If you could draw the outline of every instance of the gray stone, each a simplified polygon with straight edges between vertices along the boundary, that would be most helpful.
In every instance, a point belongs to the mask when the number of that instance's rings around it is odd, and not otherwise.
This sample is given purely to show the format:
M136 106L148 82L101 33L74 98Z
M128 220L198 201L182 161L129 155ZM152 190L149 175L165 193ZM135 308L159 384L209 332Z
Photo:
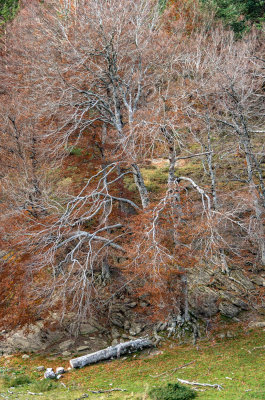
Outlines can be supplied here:
M65 373L65 369L62 367L57 367L56 369L56 373L57 375L61 375Z
M80 334L83 335L88 335L93 334L97 332L98 332L98 328L88 323L83 323L82 325L81 323L80 330Z
M226 301L224 301L219 304L219 309L221 314L229 318L231 318L235 317L239 314L240 310L237 306L233 305L233 304Z
M265 279L259 276L254 276L256 277L251 278L251 281L258 286L265 286Z
M165 331L168 325L168 323L166 322L162 323L164 322L160 322L157 327L157 332L161 332Z
M14 350L19 350L32 352L30 351L36 351L44 347L41 332L42 332L43 324L38 324L34 325L32 324L9 334L6 339L6 345Z
M59 340L63 336L63 332L54 332L50 330L45 328L43 321L39 321L34 324L25 325L23 328L12 331L5 335L5 338L3 343L6 349L10 349L10 351L14 353L18 351L28 352L32 352L41 351L50 346Z
M239 284L245 289L248 291L249 290L254 290L255 288L254 284L251 281L243 272L239 270L234 270L236 271L231 271L229 279Z
M66 351L62 352L62 355L65 357L67 357L71 355L71 352L69 351Z
M90 346L84 345L85 346L81 346L77 348L78 353L79 352L81 352L85 351L90 350Z
M249 324L249 328L264 328L265 326L265 321L259 321L257 322L252 322Z
M125 320L124 324L124 328L125 330L129 330L131 325L131 324L129 320Z
M120 328L123 328L124 326L124 318L125 320L124 316L120 313L116 313L111 316L111 323L116 326Z
M117 339L121 336L118 330L114 327L111 329L111 335L113 339Z
M24 359L25 360L30 358L30 356L26 354L24 354L23 356L22 354L22 359Z
M44 374L44 378L47 379L56 379L56 375L53 370L52 368L47 368Z
M205 286L209 285L213 283L213 278L214 272L210 269L205 266L202 268L198 267L196 268L192 268L189 272L189 280L190 286L194 286L195 285L199 286L201 285Z
M240 308L243 310L249 310L249 305L244 301L240 298L234 295L227 291L221 291L220 294L222 299L226 300L231 303Z
M39 366L35 368L37 369L36 370L40 372L45 371L45 367L43 366Z
M118 343L119 345L119 343L118 339L114 339L111 343L112 346L116 346Z
M260 306L257 310L258 314L264 316L265 316L265 307L264 306Z
M219 339L220 338L221 340L225 339L226 336L225 333L221 333L217 335Z
M59 344L59 347L62 352L63 350L63 352L67 350L71 347L73 347L74 344L74 340L70 339L68 340L67 340Z
M137 302L132 302L127 305L131 308L135 308L137 306Z
M133 323L132 325L131 323L131 327L129 331L130 335L135 336L139 334L141 334L139 333L143 330L143 326L142 328L141 324L137 323Z

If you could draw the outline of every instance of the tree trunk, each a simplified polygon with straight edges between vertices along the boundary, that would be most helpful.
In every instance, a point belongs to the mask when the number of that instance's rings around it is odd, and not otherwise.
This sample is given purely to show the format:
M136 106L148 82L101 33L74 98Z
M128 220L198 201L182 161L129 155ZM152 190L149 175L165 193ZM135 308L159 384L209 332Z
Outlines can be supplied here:
M147 207L149 204L149 199L148 192L144 183L144 181L140 170L137 164L132 164L132 169L133 171L135 184L136 184L140 195L143 209L147 208Z
M115 346L111 346L105 349L96 352L91 354L86 355L70 360L70 364L72 368L81 368L87 365L90 365L101 361L108 360L114 358L118 358L122 355L128 353L134 352L145 348L152 347L152 342L148 339L137 339L129 342L121 343Z

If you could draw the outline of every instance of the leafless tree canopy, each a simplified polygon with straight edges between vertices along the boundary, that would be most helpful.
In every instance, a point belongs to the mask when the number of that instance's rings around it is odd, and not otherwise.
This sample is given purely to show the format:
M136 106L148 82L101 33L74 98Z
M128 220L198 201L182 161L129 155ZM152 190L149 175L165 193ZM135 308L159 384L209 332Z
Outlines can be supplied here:
M264 44L262 31L253 31L236 42L233 34L193 7L177 12L170 5L163 14L155 0L100 0L94 1L66 1L24 2L17 18L7 29L0 74L3 88L0 116L1 120L1 187L4 206L2 226L17 222L4 239L4 246L12 246L20 255L31 282L31 297L42 300L42 307L55 306L64 311L74 309L78 320L86 317L95 307L105 307L112 295L131 285L153 294L161 309L169 305L185 319L189 318L186 287L186 273L188 268L206 261L229 275L229 263L238 263L243 269L247 262L255 268L265 264L264 219L265 214L264 153ZM156 159L161 160L162 166L154 167Z

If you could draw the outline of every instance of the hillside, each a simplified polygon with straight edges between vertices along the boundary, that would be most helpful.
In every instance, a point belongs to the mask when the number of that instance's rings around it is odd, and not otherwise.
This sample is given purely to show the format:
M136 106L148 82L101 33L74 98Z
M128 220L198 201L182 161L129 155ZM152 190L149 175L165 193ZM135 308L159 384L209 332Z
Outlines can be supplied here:
M187 379L214 381L219 378L229 387L221 371L237 368L221 360L218 374L204 371L206 363L215 363L219 346L225 354L237 354L245 360L240 346L247 347L245 375L253 368L259 377L259 371L251 349L263 346L263 330L249 334L248 327L263 326L265 313L265 192L264 1L185 1L121 0L19 1L3 0L0 5L0 263L0 353L9 358L1 359L4 368L22 361L11 355L18 352L50 354L68 358L74 354L89 352L145 335L164 348L157 374L176 366L196 359L196 368L188 367ZM137 355L138 364L132 357L112 363L127 373L129 363L142 370L146 361L150 373L153 358ZM143 396L144 384L127 384L121 373L116 384ZM239 330L239 340L217 344L215 340ZM112 372L111 363L86 370L98 374ZM245 381L238 371L238 384L231 386L231 400ZM253 392L257 383L252 375L246 381ZM198 397L217 398L214 391L208 391ZM258 400L263 389L262 382L255 395ZM93 382L98 388L102 382L98 375ZM239 392L242 400L253 394ZM201 345L203 349L201 361L197 356ZM178 355L170 349L178 345ZM199 346L197 350L186 343ZM153 385L148 377L144 382ZM228 398L220 392L219 398Z
M215 336L215 340L201 342L197 347L185 345L176 345L174 341L163 346L158 350L150 350L145 353L133 355L114 361L67 372L59 382L41 380L44 373L36 371L38 366L52 367L63 366L67 369L69 364L66 360L54 357L44 358L33 354L26 360L20 355L0 359L1 382L0 393L3 398L24 400L29 398L42 399L68 399L75 400L84 398L99 399L148 399L147 393L154 387L163 387L168 383L174 383L179 379L209 384L218 384L222 386L222 391L212 387L194 386L185 385L197 389L198 399L211 400L218 399L233 400L264 399L265 388L264 373L264 353L265 337L263 329L237 330L227 332L230 338L222 338L221 333ZM111 392L110 390L116 388L124 391ZM89 391L100 391L94 394ZM41 391L43 395L38 395Z

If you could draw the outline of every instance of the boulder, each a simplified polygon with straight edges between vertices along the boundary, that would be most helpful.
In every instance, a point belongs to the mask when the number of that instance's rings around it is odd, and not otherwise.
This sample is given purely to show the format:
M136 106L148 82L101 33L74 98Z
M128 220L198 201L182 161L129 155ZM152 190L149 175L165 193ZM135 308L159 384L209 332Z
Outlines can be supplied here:
M59 344L59 349L63 352L67 351L68 349L73 347L75 342L73 339L69 339L64 341Z
M226 300L231 303L240 308L243 310L249 310L250 307L249 306L245 301L231 293L227 291L220 291L220 295L221 299Z
M227 301L223 301L219 304L219 308L220 312L222 315L227 317L230 318L236 317L239 314L240 310L241 309L231 303Z
M214 290L207 287L202 286L192 287L189 292L189 304L192 311L195 315L200 316L204 316L208 318L213 316L218 313L218 307L217 303L218 299L218 294Z
M98 332L98 328L94 326L89 323L84 323L80 325L80 334L83 335L90 335L95 333Z
M231 271L229 278L231 280L241 285L244 289L248 291L250 290L254 290L255 288L254 284L251 281L241 270L233 270L235 271Z

